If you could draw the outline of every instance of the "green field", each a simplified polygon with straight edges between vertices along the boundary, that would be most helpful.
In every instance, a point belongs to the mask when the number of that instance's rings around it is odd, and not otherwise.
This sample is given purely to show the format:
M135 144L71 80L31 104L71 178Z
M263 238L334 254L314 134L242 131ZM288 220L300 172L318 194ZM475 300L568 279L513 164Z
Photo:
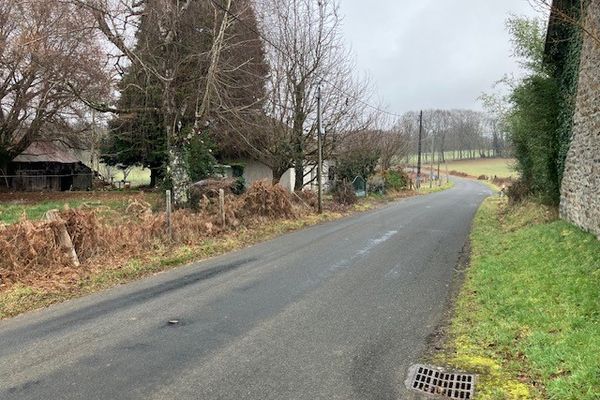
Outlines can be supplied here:
M458 160L448 162L448 169L451 171L457 171L465 173L471 176L477 177L481 175L485 175L489 177L497 176L502 178L513 177L513 178L517 176L514 166L515 160L513 159L499 158L488 158L486 159Z
M451 341L442 361L462 369L480 374L477 390L477 399L533 399L590 400L600 399L600 286L600 240L565 222L556 220L556 210L531 203L507 209L504 199L489 198L477 214L471 236L472 251L471 264L465 283L457 301L456 314L450 329Z

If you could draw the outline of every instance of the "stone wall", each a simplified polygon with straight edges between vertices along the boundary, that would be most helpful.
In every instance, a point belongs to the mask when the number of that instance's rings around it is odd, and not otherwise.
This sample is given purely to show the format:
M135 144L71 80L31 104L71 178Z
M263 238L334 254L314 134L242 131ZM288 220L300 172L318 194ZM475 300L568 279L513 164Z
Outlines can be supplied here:
M566 159L561 191L561 198L560 211L561 217L595 234L600 238L600 44L596 38L584 33L572 136L572 140ZM592 32L600 32L600 1L590 1L588 7L586 19L587 28Z

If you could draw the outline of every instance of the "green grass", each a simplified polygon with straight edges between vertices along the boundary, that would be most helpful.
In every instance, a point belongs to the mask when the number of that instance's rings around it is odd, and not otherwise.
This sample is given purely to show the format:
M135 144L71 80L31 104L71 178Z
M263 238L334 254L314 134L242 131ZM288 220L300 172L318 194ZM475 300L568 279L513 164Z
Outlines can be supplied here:
M450 331L450 349L440 359L452 365L481 374L478 386L478 399L520 399L595 400L600 398L600 242L594 237L563 221L552 221L553 211L531 204L499 213L505 205L499 198L487 199L476 216L471 236L472 257L465 284L457 301L457 307Z
M62 209L66 206L73 208L84 206L92 208L98 208L105 211L109 211L124 212L128 204L130 198L139 196L141 192L133 191L123 191L101 192L97 193L91 192L75 192L69 193L63 192L41 193L19 193L15 194L14 199L0 203L0 223L9 224L15 223L25 214L29 220L38 220L43 218L46 212L52 209ZM152 204L156 203L160 195L155 193L145 193L141 197ZM47 195L49 198L42 197Z
M516 177L517 175L513 166L515 161L513 159L497 158L488 158L486 159L460 160L448 162L448 169L451 171L457 171L465 173L472 176L477 177L481 175L485 175L489 177L495 176L504 178L509 177Z
M68 201L48 201L35 204L30 204L26 205L22 204L0 204L0 222L7 224L11 224L17 222L24 213L29 220L37 220L42 218L46 212L52 209L62 209L66 203L71 208L79 207L86 202L82 200L72 200Z
M456 160L460 160L460 155L458 151L445 151L444 156L445 160L449 162ZM425 150L430 148L424 145L424 150L421 154L421 159L424 164L430 162L431 152ZM408 162L411 164L416 164L418 160L418 154L412 154L408 156ZM472 154L476 160L480 158L479 150L475 150ZM463 160L467 159L471 154L467 151L463 151ZM489 157L493 156L491 151L486 151L485 154ZM435 154L435 161L439 155L437 151ZM406 158L401 159L397 161L406 161Z
M431 188L429 185L429 182L422 183L421 186L417 191L421 195L439 192L442 191L452 188L454 186L454 182L450 181L446 183L442 183L439 187L437 183L437 182L434 181ZM446 177L442 177L442 182L445 178Z

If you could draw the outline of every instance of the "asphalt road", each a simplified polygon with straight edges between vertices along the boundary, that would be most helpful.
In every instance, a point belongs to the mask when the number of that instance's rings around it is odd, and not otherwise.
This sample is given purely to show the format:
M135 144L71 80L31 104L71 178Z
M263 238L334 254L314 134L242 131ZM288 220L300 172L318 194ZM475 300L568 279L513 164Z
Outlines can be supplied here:
M426 347L426 341L442 318L455 266L478 205L491 191L476 182L458 180L455 189L405 200L368 213L302 230L243 250L9 320L0 322L0 399L251 399L255 400L318 399L404 399L413 397L403 388L407 368L419 359ZM168 320L178 320L179 324L169 325Z

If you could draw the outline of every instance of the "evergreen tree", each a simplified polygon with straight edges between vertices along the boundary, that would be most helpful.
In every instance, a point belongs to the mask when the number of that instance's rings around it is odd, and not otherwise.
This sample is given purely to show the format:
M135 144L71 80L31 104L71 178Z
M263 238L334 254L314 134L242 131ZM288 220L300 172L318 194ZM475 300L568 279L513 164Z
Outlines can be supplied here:
M200 164L215 163L211 148L199 148L210 142L205 135L209 134L225 154L241 152L232 136L253 126L253 122L262 111L267 68L253 10L248 0L240 0L231 4L230 14L218 7L214 8L210 2L193 2L178 21L177 34L168 47L160 44L165 42L159 27L166 22L161 20L160 2L148 1L142 14L135 52L142 62L134 63L126 72L119 86L121 93L117 109L124 111L110 122L110 133L104 149L104 161L113 165L139 165L152 169L152 183L156 184L157 178L175 173L178 181L182 172L166 166L174 167L173 157L180 158L186 170L187 179L197 180L199 173L188 170L197 163L189 158L201 154ZM148 72L148 66L160 71L168 71L173 77L166 84L153 73ZM214 45L218 38L220 25L228 27L218 49ZM227 15L229 20L228 24L221 24ZM205 172L213 169L206 165Z
M139 166L151 169L151 186L155 186L164 175L167 161L166 140L162 115L159 111L160 107L160 87L156 82L152 83L150 77L133 65L126 73L119 85L121 95L118 104L119 109L132 111L120 114L109 122L109 134L104 143L102 150L102 160L109 165Z

